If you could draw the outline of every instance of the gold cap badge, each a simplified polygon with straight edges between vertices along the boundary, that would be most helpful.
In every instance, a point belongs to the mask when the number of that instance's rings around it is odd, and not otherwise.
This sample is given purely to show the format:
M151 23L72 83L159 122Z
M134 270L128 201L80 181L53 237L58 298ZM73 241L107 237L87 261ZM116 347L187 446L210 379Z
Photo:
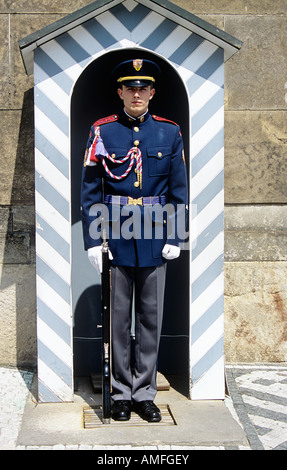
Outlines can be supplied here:
M133 60L133 66L136 71L138 71L142 68L143 60L141 59L137 59Z

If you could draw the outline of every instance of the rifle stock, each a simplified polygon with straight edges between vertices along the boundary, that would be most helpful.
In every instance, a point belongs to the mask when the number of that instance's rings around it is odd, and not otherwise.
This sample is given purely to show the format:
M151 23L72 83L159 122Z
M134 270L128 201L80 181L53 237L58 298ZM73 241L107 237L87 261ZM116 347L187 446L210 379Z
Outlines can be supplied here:
M110 273L109 260L108 245L105 240L102 247L102 403L103 423L108 424L110 423L111 411L111 336L110 303Z

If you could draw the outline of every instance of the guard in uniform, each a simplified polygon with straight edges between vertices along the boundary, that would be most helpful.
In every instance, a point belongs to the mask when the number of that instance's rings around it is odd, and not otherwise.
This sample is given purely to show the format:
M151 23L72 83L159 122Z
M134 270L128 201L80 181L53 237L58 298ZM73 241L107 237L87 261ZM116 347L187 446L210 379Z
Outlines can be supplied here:
M136 59L123 62L114 69L113 75L119 97L123 102L123 112L119 115L112 115L95 122L91 128L86 150L82 182L82 216L84 243L91 263L101 272L101 242L99 220L105 218L111 261L112 358L112 417L117 420L129 420L132 408L145 420L156 422L161 420L160 411L154 403L156 392L156 367L163 313L166 261L178 257L180 253L179 243L181 239L173 220L179 220L187 204L187 181L181 133L177 124L149 113L148 106L155 93L155 84L161 70L153 61ZM130 334L133 291L135 300L135 345L134 364L131 368L131 353Z

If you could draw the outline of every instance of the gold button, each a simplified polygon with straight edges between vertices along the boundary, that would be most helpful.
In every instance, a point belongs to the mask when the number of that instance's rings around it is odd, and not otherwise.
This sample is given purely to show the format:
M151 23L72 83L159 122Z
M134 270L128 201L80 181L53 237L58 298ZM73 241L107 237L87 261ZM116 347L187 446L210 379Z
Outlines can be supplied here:
M162 153L160 152L158 152L158 157L162 157Z
M134 184L135 187L139 187L139 182L137 180Z
M139 128L138 127L134 127L134 130L136 133L139 132Z
M139 144L139 140L135 140L134 143L135 146L138 146Z
M111 158L113 158L117 157L116 156L115 152L114 154L113 152L111 156L113 157Z

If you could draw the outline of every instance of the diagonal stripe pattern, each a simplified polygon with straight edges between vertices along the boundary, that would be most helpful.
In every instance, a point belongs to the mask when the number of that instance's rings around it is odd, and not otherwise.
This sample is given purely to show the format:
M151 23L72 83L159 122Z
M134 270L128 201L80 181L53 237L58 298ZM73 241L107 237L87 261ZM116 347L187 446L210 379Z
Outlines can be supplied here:
M191 395L193 399L224 398L223 311L223 103L224 99L223 82L223 50L182 26L147 7L147 1L126 0L37 48L34 57L35 103L35 169L36 173L37 263L38 351L39 401L73 401L73 374L72 353L71 284L70 155L70 97L75 83L87 65L101 55L111 50L127 47L143 47L167 59L180 75L189 94L191 125L190 145L191 189L190 200L193 216L190 223L191 241L190 333Z

